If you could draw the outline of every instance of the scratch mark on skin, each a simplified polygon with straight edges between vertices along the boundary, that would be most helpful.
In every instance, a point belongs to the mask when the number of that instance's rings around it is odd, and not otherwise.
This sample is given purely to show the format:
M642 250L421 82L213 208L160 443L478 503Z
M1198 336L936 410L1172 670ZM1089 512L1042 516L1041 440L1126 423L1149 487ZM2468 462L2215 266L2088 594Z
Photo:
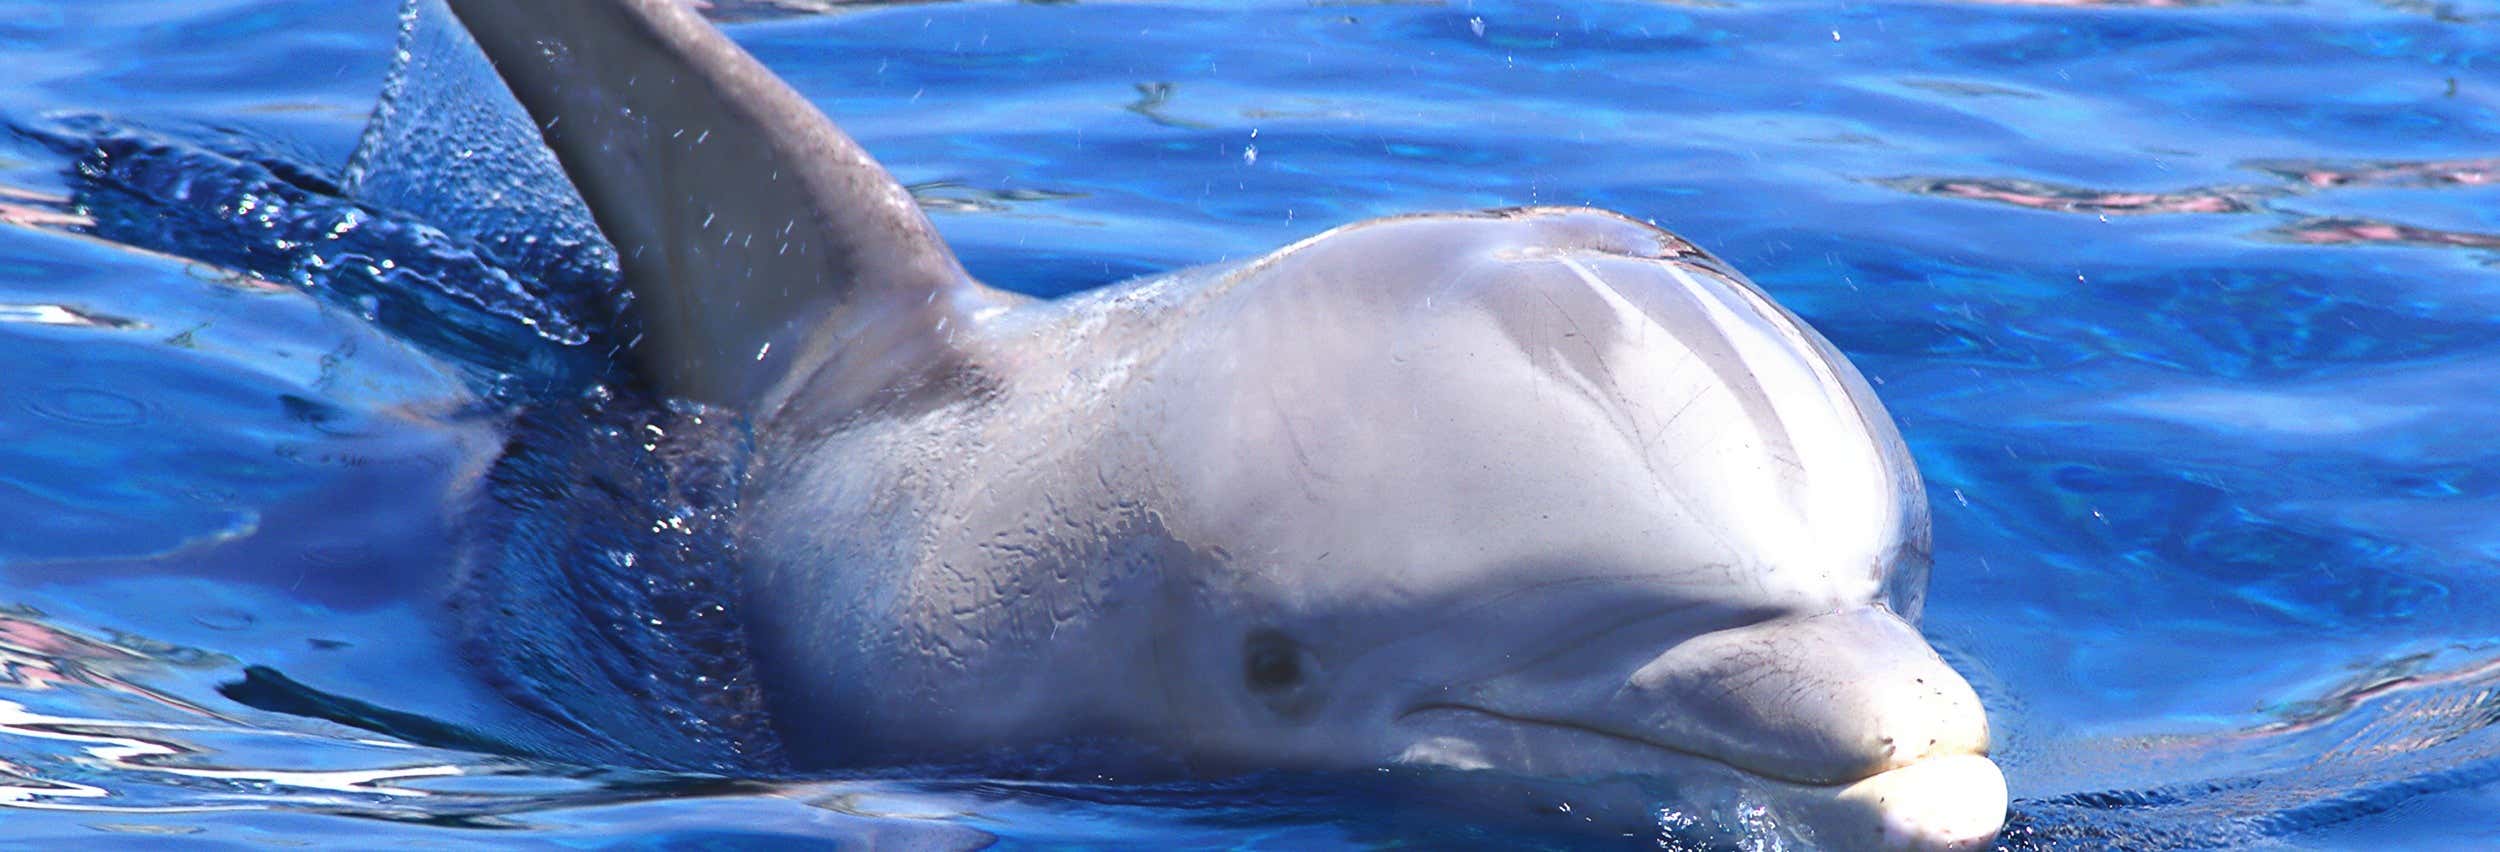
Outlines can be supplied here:
M1538 294L1571 329L1570 337L1578 340L1590 350L1592 358L1598 365L1610 387L1619 385L1614 380L1612 368L1606 363L1603 350L1592 337L1588 335L1576 320L1551 294L1540 291ZM1559 260L1570 267L1594 287L1601 286L1587 270L1574 261L1566 257ZM1618 392L1618 400L1623 396Z
M1683 416L1697 403L1708 396L1709 391L1708 387L1695 387L1692 394L1661 424L1661 436L1666 432L1665 427L1673 426Z
M1316 504L1322 502L1322 498L1310 484L1311 479L1334 484L1335 478L1320 472L1312 462L1286 407L1278 397L1273 384L1264 385L1274 415L1295 455L1297 475L1296 481L1306 497Z
M1564 306L1549 293L1540 290L1538 294L1571 330L1569 337L1586 346L1601 375L1583 390L1600 390L1613 399L1622 428L1630 433L1631 445L1641 451L1636 454L1655 482L1664 479L1647 449L1653 442L1640 422L1641 406L1631 397L1607 360L1604 345L1588 333ZM1630 308L1621 295L1576 259L1566 255L1558 255L1553 258L1568 269L1617 311L1619 321L1628 316L1640 321L1626 323L1644 340L1651 331L1665 332L1644 314Z
M1622 415L1623 426L1630 434L1634 454L1648 474L1655 490L1683 504L1687 511L1695 511L1690 503L1663 486L1666 477L1649 450L1655 439L1646 434L1640 422L1640 407L1626 393L1623 383L1617 380L1598 342L1584 334L1575 319L1549 295L1541 294L1590 350L1592 357L1604 375L1603 386L1608 389ZM1647 340L1653 331L1672 340L1672 335L1652 318L1632 305L1614 288L1578 259L1566 254L1556 254L1553 259L1574 275L1616 313L1618 323L1631 329L1638 339ZM1658 425L1655 435L1663 438L1672 422L1672 418Z

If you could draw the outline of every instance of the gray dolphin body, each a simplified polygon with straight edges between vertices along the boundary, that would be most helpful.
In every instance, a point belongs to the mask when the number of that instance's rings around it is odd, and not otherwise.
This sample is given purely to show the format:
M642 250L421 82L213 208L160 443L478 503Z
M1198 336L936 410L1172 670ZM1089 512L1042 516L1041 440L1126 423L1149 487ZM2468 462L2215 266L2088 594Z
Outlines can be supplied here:
M1766 801L1813 839L1839 847L1982 844L2001 826L2006 796L1978 699L1915 630L1927 579L1928 517L1920 481L1887 413L1831 345L1718 260L1669 233L1605 211L1547 208L1390 218L1344 226L1240 265L1189 270L1052 301L1027 300L971 281L902 188L813 107L691 11L670 0L448 0L525 106L617 249L648 332L638 370L661 391L743 409L757 446L737 526L746 619L780 731L801 760L825 767L930 760L1088 738L1138 742L1206 771L1425 765L1509 778L1662 779L1685 801Z

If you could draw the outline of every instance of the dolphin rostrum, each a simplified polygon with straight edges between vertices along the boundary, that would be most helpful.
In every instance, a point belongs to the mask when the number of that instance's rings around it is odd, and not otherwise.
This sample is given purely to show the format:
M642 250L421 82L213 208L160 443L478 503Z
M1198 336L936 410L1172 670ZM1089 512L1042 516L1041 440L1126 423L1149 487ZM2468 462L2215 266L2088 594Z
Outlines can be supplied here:
M1246 263L1181 271L1055 300L1031 300L972 281L905 190L807 100L676 0L447 0L530 115L615 249L647 338L632 351L638 375L657 391L743 411L755 433L736 534L743 612L777 730L802 763L828 767L935 761L1077 741L1134 743L1200 772L1421 766L1498 779L1651 779L1681 802L1764 801L1811 841L1842 847L1964 847L1986 842L2004 820L2005 792L1978 697L1917 632L1929 561L1927 502L1906 447L1862 377L1828 342L1712 255L1669 233L1610 212L1552 207L1396 217L1344 225Z

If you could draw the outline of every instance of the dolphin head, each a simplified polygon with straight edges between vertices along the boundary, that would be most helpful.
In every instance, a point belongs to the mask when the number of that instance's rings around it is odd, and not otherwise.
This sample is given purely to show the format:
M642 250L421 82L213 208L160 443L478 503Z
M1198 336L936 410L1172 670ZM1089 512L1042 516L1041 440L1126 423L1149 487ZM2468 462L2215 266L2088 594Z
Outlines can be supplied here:
M1150 734L1209 762L1262 766L1426 765L1538 778L1664 777L1770 800L1827 843L1946 847L1984 842L2001 823L2005 797L1978 697L1916 631L1929 564L1928 516L1920 480L1891 421L1857 372L1822 338L1716 259L1666 232L1608 213L1567 208L1379 220L1330 232L1223 274L1120 410L1128 431L1145 437L1163 468L1149 487L1169 534L1203 561L1180 587L1189 615L1156 657L1166 710Z

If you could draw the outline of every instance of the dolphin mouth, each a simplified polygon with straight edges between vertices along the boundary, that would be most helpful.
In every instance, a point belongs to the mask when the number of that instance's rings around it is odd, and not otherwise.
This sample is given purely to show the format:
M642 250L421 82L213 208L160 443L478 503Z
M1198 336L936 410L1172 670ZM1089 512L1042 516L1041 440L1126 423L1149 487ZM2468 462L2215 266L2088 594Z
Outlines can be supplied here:
M1680 746L1654 738L1581 722L1508 713L1463 703L1434 702L1419 705L1399 714L1397 722L1406 723L1417 718L1438 715L1460 715L1478 717L1501 725L1545 728L1622 743L1687 759L1707 762L1751 777L1800 787L1837 788L1884 773L1880 771L1834 781L1826 777L1810 777L1781 772L1766 766L1749 765L1700 750Z
M1956 850L1982 848L1996 836L2006 817L2008 796L2002 772L1982 750L1931 753L1911 762L1836 781L1799 776L1746 764L1648 737L1575 721L1518 715L1460 703L1423 703L1396 716L1401 725L1434 718L1471 720L1507 729L1542 729L1562 734L1631 746L1667 759L1645 766L1638 760L1610 770L1615 774L1643 774L1645 769L1697 764L1713 767L1743 780L1739 783L1771 799L1778 810L1809 833L1819 844L1838 848L1899 850ZM1424 760L1464 768L1491 768L1493 764ZM1582 771L1598 775L1610 771L1591 765Z

